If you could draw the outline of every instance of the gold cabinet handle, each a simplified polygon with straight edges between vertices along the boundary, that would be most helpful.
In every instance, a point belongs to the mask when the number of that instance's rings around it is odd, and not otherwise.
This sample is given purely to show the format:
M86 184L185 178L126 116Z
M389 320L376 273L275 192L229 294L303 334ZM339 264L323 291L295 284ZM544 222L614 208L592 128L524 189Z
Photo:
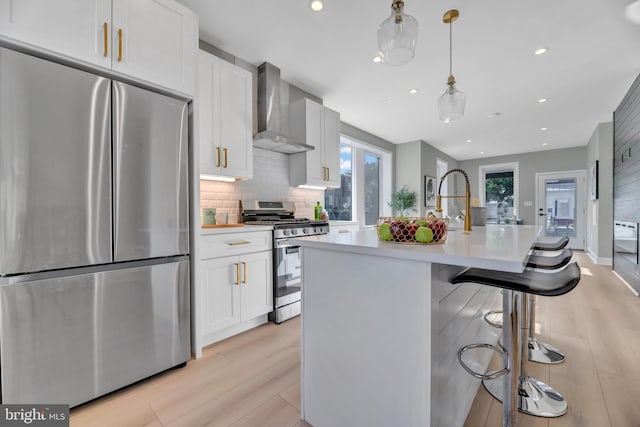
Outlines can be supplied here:
M217 160L216 167L220 167L221 161L221 156L220 147L216 147L217 155Z
M233 241L231 242L227 242L227 245L232 246L243 245L252 243L249 241Z
M329 181L330 179L330 169L329 167L325 168L327 169L327 176L326 180Z
M246 262L242 262L243 266L243 278L242 283L245 284L247 283L247 264Z
M120 62L122 61L122 47L123 31L122 29L118 29L118 54L117 61Z
M104 46L104 57L107 57L108 55L108 23L104 21L103 26Z
M225 148L223 149L224 153L224 166L222 167L227 168L227 162L228 152L227 148Z
M235 285L240 285L240 264L238 263L234 263L234 264L236 268L236 279L234 282Z

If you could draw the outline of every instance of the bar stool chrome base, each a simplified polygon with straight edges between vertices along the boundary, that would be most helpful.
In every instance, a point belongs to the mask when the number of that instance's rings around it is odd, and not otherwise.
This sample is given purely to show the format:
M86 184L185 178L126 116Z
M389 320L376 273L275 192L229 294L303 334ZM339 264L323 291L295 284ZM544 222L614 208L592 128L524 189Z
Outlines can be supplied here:
M559 364L564 362L566 358L565 354L558 349L546 343L541 342L535 338L530 337L528 344L528 357L529 361L546 364Z
M518 411L530 415L547 418L552 418L559 417L567 413L568 406L563 396L550 386L543 382L531 377L520 377L518 396ZM493 397L502 402L504 376L493 380L483 380L483 386Z

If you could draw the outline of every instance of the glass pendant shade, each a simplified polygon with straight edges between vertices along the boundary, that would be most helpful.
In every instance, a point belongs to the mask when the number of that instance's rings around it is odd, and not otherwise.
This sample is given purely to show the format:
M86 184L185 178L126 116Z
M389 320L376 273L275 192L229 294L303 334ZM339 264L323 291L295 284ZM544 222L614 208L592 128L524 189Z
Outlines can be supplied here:
M466 103L466 97L464 93L456 89L455 84L451 84L442 95L438 98L438 110L440 119L446 123L448 123L452 121L463 117Z
M403 9L402 4L396 5L395 1L392 10L391 16L382 22L378 30L377 34L379 55L381 56L383 64L390 66L398 66L403 65L411 61L415 54L415 48L418 35L418 22L414 17L403 13Z

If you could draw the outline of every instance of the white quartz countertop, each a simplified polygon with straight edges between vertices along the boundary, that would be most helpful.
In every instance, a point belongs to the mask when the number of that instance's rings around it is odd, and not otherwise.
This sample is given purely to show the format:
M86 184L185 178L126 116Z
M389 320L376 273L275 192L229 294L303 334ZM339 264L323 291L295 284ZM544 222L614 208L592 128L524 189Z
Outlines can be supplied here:
M529 225L488 225L484 226L474 226L471 233L465 234L462 229L449 229L447 240L444 244L404 244L379 241L375 230L367 230L341 234L331 234L298 238L292 241L303 247L310 247L378 256L488 269L512 272L523 272L532 242L537 241L541 227Z

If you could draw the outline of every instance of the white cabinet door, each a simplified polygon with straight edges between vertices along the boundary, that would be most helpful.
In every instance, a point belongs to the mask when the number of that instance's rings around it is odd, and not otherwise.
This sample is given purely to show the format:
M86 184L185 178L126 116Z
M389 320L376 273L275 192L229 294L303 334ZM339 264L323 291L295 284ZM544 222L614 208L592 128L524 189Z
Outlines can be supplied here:
M242 284L242 320L247 320L271 312L273 308L272 263L272 252L261 252L252 254L240 256L243 269Z
M221 155L220 151L220 134L219 130L220 122L220 107L219 103L214 102L215 96L215 92L219 91L220 83L220 61L204 51L199 51L198 60L198 96L199 124L200 130L199 134L200 142L200 173L210 175L219 175Z
M330 187L339 187L341 183L340 180L340 116L338 112L324 107L323 150L323 166L327 168L327 177L328 181L324 184Z
M306 152L307 158L307 184L322 186L326 185L325 179L326 175L323 163L323 106L310 100L305 100L306 118L306 144L314 146L315 150Z
M112 47L111 41L109 36L111 32L111 0L0 0L0 35L4 36L64 55L101 66L110 68ZM107 45L105 50L105 35Z
M238 257L227 257L201 261L203 298L201 308L202 315L202 334L205 335L235 325L241 321L241 311L240 264Z
M238 178L249 179L253 177L253 151L252 128L252 77L251 73L225 61L220 61L220 88L219 92L220 102L220 144L222 148L222 175Z
M339 151L340 139L340 114L306 98L293 102L290 107L290 131L293 137L315 147L312 151L290 155L289 159L290 167L290 185L307 185L321 187L340 187L340 155Z
M198 40L198 18L192 11L172 0L151 0L147 1L127 0L113 0L113 28L112 33L113 69L163 86L190 94L195 92L196 53Z
M201 50L198 56L198 100L200 119L200 174L247 179L253 178L252 104L252 77L251 73Z

